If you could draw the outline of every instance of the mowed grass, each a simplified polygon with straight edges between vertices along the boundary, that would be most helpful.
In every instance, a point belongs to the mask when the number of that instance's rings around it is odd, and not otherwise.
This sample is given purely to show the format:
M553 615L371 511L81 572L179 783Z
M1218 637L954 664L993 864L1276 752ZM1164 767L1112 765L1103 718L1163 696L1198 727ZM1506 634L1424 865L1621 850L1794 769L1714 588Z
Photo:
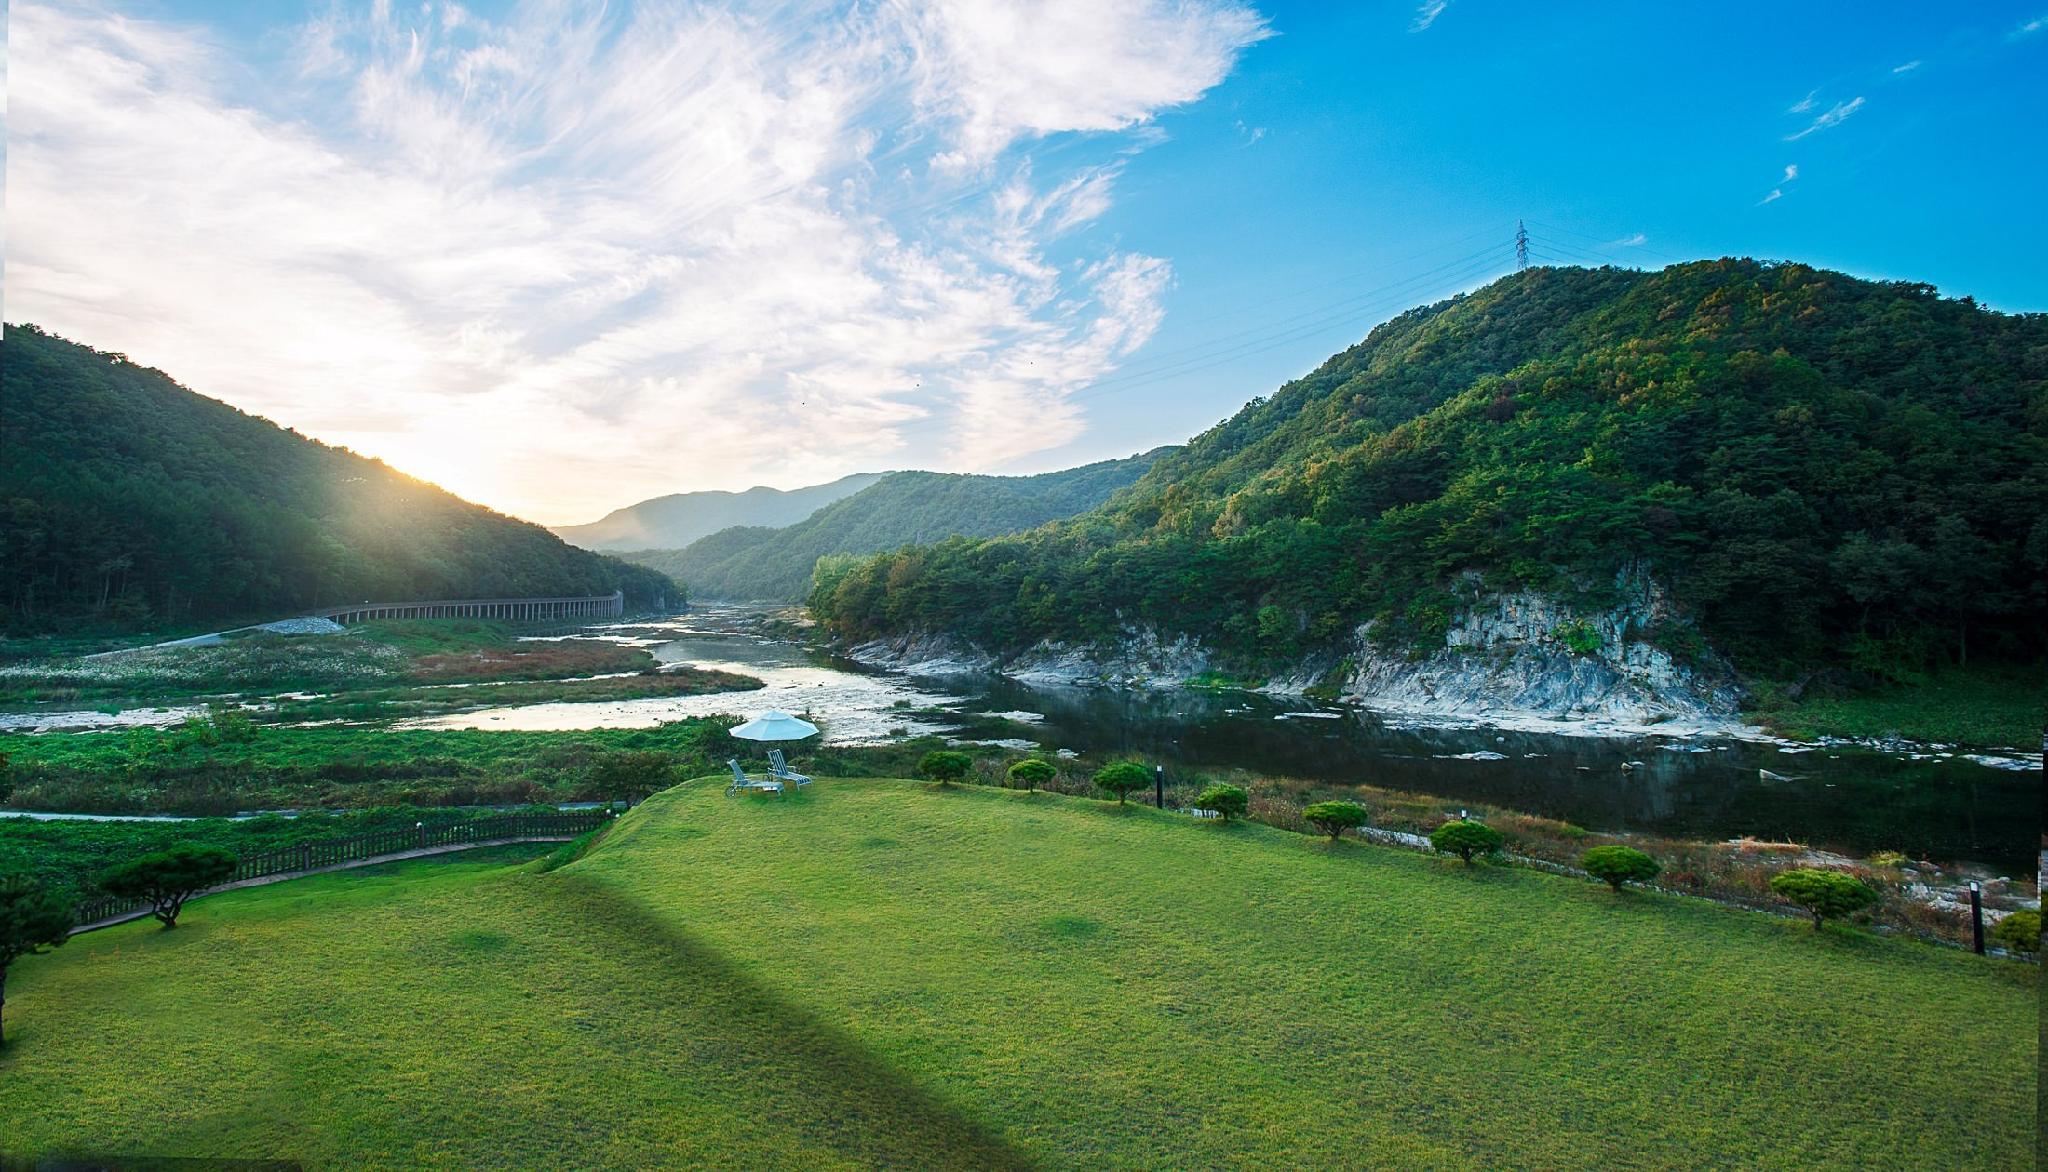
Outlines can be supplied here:
M118 928L21 964L9 986L10 1047L0 1059L0 1151L292 1158L318 1165L1446 1166L2022 1166L2035 1146L2036 969L1686 901L1632 895L1519 869L1476 868L1359 844L1328 845L1261 826L1197 824L1139 808L989 789L827 779L783 800L729 799L710 781L656 795L582 859L551 872L477 862L393 868L237 892L196 903L177 932Z

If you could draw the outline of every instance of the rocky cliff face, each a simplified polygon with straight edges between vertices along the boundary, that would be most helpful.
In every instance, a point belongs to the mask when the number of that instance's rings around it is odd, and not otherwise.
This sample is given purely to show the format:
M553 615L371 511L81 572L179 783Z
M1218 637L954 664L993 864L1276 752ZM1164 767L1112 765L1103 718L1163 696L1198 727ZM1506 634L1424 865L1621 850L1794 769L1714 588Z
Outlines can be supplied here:
M1736 723L1740 689L1731 670L1709 654L1698 667L1686 666L1642 637L1655 623L1684 623L1648 575L1625 572L1616 584L1624 601L1604 611L1579 611L1552 597L1530 593L1478 596L1456 619L1441 648L1421 655L1377 646L1370 623L1356 629L1344 644L1307 658L1267 682L1261 690L1284 695L1311 694L1378 709L1497 723L1526 721L1603 726L1724 728ZM862 645L849 652L857 660L919 674L993 671L1030 683L1154 687L1182 686L1218 668L1210 652L1195 640L1130 626L1114 644L1103 646L1043 642L1007 659L940 634L922 633Z

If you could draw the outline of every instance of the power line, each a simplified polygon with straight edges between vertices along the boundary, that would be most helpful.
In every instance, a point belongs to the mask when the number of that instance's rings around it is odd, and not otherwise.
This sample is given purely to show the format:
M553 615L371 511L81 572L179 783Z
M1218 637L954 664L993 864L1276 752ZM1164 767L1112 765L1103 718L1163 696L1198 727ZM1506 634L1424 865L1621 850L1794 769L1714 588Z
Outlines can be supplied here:
M1515 239L1516 271L1526 270L1528 263L1530 238L1524 222L1518 218Z

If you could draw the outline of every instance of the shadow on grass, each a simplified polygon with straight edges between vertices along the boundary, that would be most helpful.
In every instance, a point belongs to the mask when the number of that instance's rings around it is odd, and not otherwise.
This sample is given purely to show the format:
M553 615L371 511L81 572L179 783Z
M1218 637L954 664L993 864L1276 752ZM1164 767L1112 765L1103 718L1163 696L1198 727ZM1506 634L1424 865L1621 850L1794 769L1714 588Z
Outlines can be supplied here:
M671 979L634 988L634 996L647 1000L646 1012L703 1023L707 1034L698 1048L705 1059L746 1072L772 1073L783 1082L734 1084L756 1116L768 1118L812 1143L828 1146L867 1165L930 1168L1022 1169L1034 1163L961 1108L946 1103L864 1048L856 1038L757 983L710 949L641 906L571 872L549 876L582 926L606 936L619 952L654 951L662 955L643 971L667 973ZM716 1152L698 1154L715 1163Z

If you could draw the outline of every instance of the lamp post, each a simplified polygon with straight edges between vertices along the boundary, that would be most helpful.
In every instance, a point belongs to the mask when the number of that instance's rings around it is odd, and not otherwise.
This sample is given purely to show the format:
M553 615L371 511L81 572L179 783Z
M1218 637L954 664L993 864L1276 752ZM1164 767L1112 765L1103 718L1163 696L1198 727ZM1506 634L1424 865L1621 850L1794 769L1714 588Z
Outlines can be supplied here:
M1163 765L1155 765L1155 809L1163 809Z
M1985 946L1981 896L1981 883L1973 879L1969 884L1972 924L1973 951L1982 956L1986 950Z

